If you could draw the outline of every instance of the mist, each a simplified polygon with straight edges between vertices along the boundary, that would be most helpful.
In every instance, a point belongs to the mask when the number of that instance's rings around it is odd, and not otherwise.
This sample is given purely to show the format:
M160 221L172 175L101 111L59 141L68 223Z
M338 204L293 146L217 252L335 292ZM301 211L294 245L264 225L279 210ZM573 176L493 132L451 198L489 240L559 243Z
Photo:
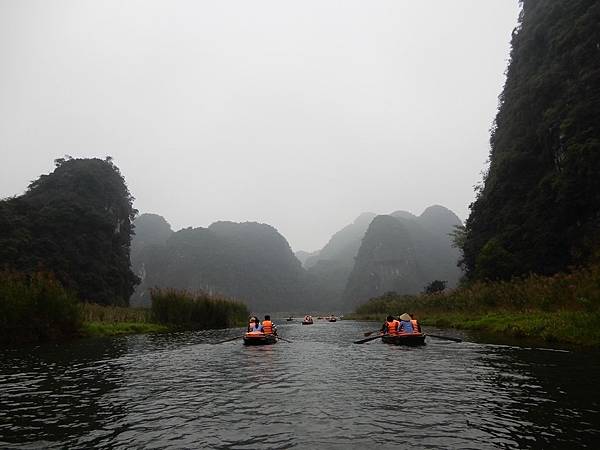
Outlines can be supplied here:
M489 154L489 129L495 115L507 65L510 37L518 18L519 2L502 0L481 2L473 1L392 1L218 2L114 1L0 2L0 147L4 161L0 169L0 198L21 194L31 180L54 169L53 160L66 154L76 157L111 156L124 175L138 211L160 213L176 228L208 225L216 220L255 221L274 225L296 251L320 249L335 231L352 221L362 212L388 213L401 208L419 214L430 204L443 204L464 220Z

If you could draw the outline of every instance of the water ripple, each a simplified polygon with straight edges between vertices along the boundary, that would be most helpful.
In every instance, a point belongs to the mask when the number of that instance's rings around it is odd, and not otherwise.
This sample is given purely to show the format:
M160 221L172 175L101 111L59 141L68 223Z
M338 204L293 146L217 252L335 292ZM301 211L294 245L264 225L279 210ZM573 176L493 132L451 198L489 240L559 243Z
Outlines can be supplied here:
M240 335L240 329L91 340L35 348L3 350L0 361L0 447L21 448L211 448L220 449L361 448L506 448L555 446L561 443L576 443L580 447L592 446L600 436L600 397L592 380L600 378L598 358L591 355L466 342L459 344L430 338L423 348L392 347L377 341L358 346L350 343L374 327L372 323L348 322L318 323L307 328L295 323L280 325L280 332L292 343L280 342L274 346L244 348L239 340L212 346L214 342Z

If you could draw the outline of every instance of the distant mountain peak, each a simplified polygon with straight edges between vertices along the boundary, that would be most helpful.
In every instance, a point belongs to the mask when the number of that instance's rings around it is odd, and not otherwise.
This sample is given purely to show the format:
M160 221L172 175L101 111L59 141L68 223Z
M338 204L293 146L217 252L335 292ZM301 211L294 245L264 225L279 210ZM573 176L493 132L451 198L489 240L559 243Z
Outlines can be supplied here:
M417 219L417 216L407 211L403 210L398 210L396 211L391 213L390 216L397 218L407 219L411 219L412 220Z

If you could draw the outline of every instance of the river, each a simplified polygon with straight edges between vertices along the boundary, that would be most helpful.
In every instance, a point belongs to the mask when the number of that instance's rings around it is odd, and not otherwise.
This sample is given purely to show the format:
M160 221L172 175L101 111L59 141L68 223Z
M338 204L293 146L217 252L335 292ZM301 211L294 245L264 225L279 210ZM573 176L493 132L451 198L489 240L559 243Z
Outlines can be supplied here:
M241 340L215 345L210 343L236 335L241 330L225 330L82 340L56 345L0 350L0 448L160 448L267 449L473 448L555 448L567 443L580 447L594 447L600 440L600 359L598 353L548 350L472 342L457 343L429 338L425 347L411 348L389 346L377 340L359 346L351 342L378 326L367 322L341 321L334 323L319 321L309 326L278 321L280 335L291 341L263 347L243 347ZM452 331L430 329L440 334Z

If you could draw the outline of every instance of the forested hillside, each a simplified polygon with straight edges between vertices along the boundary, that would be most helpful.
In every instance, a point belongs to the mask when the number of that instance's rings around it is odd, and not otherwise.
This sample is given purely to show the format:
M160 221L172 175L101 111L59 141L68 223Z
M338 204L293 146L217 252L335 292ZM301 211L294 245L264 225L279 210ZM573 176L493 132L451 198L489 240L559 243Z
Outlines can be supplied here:
M57 159L54 172L41 176L30 184L24 195L0 201L0 267L27 273L42 271L52 272L65 287L75 292L80 299L105 304L126 304L138 280L130 268L130 247L133 218L136 212L132 206L133 199L118 168L109 159Z
M162 244L158 237L152 240L154 244L145 246L140 252L135 264L143 280L132 299L132 304L149 305L149 289L156 286L161 287L185 289L192 291L200 290L210 293L225 295L243 301L254 311L293 311L301 302L302 308L310 306L312 300L307 294L304 272L285 239L272 226L256 223L217 222L206 228L188 228L172 233ZM157 236L166 236L164 226L153 228ZM138 220L147 223L149 218L142 215ZM162 220L154 219L154 223L167 223Z
M600 260L600 2L593 0L556 1L552 0L524 0L519 25L513 34L511 55L505 87L500 97L500 105L491 136L490 166L467 220L463 248L465 269L469 279L504 279L528 273L552 274L574 265L583 265Z

